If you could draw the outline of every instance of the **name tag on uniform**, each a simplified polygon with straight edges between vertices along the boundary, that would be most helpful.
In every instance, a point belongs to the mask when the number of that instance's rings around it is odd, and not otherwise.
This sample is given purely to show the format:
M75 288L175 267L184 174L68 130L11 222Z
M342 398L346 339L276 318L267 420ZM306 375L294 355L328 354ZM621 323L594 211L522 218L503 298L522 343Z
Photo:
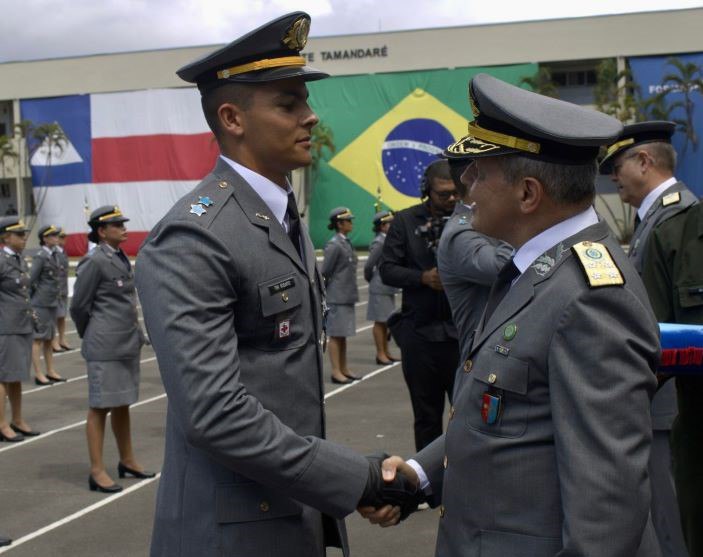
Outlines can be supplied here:
M481 411L482 420L485 424L492 425L498 420L501 408L501 396L485 392L483 396Z
M270 294L275 294L292 288L296 285L293 277L284 280L278 283L271 285L268 287Z

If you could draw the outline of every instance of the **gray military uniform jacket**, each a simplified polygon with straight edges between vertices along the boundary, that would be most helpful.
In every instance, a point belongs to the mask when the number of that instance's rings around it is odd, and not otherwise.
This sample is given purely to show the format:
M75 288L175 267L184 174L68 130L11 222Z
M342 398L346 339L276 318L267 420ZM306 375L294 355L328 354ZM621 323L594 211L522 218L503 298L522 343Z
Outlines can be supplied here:
M30 280L27 265L21 254L17 257L8 253L0 247L0 335L20 335L33 333L33 313L30 302L29 293Z
M328 304L355 304L359 299L358 288L356 274L358 258L349 240L341 234L337 234L326 243L324 250L324 258L321 269L321 273L325 280L326 294L326 300Z
M221 158L216 167L191 193L182 198L154 228L142 246L137 262L137 286L146 322L168 398L165 458L157 499L151 554L155 556L192 556L323 557L322 544L344 546L344 555L348 553L344 523L340 519L355 509L368 477L368 461L349 449L325 440L321 336L322 288L310 237L302 223L303 262L283 229L259 195Z
M33 258L30 274L31 292L31 302L33 306L42 307L57 307L60 293L60 282L61 270L60 263L57 257L42 247L38 251Z
M632 238L628 255L631 261L640 275L646 262L644 258L647 243L652 232L656 226L698 202L697 197L681 182L677 182L668 188L656 199L635 230ZM668 381L657 392L652 403L652 410L653 428L657 430L670 430L678 411L677 407L675 385L673 381Z
M488 237L474 230L471 224L472 211L462 203L458 205L454 213L445 226L438 246L437 257L439 274L452 311L452 317L457 329L462 357L469 346L471 336L478 325L487 301L490 289L500 270L509 260L514 249L508 244Z
M462 372L458 373L447 432L415 457L429 477L435 504L442 503L436 555L440 557L562 557L650 557L660 553L649 515L650 491L647 469L651 442L650 399L656 387L655 371L659 356L659 330L640 279L603 221L584 229L548 251L519 277L488 320L479 326ZM625 281L623 286L590 287L583 266L569 247L586 240L604 244ZM499 400L495 422L490 423L488 411L494 398ZM601 249L592 253L597 262Z
M364 266L364 278L369 284L369 293L381 295L393 295L400 292L399 288L387 285L383 283L378 269L382 254L385 238L385 234L379 233L374 238L369 247L369 254Z
M70 309L70 313L79 335L82 339L81 354L88 361L132 360L138 358L140 349L144 342L144 337L138 322L137 302L132 271L113 249L103 243L99 245L79 262Z

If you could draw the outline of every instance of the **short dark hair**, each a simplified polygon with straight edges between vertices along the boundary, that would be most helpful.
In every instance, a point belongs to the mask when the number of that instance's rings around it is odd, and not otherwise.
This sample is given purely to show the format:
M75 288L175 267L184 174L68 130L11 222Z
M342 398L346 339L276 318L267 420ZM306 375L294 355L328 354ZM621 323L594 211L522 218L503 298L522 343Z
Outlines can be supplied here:
M243 110L247 110L251 105L255 84L243 83L229 83L207 91L201 91L201 103L206 121L218 141L221 136L221 131L219 121L218 111L222 104L229 103L235 104Z
M428 188L431 188L433 180L437 179L448 180L452 180L449 163L446 159L439 159L429 164L425 171L425 179L427 180Z
M584 164L574 165L562 164L538 160L519 155L511 154L498 157L506 181L512 184L523 178L531 177L537 180L543 185L546 192L556 203L564 205L577 205L589 201L593 201L595 194L595 182L597 174L597 165L595 160Z

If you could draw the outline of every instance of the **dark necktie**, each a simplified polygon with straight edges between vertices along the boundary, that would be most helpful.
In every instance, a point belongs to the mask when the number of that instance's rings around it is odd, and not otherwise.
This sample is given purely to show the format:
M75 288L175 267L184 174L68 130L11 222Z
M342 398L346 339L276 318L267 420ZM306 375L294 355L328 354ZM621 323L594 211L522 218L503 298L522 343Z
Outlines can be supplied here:
M294 195L292 191L288 193L288 200L286 213L288 220L288 231L287 233L297 252L302 258L300 243L300 219Z
M512 285L513 280L520 275L519 270L511 259L500 271L493 285L486 305L486 309L484 323L488 322L490 317L503 298L506 296Z
M639 214L636 214L634 221L634 229L637 229L641 221Z
M119 258L123 263L126 267L128 271L131 271L131 264L129 260L122 250L118 249L116 253Z

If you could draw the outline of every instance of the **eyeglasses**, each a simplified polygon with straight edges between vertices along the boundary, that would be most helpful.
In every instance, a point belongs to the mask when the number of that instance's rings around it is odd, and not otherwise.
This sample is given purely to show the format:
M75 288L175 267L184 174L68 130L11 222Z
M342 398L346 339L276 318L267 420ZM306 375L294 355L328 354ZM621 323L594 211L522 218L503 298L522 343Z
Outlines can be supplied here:
M436 195L439 199L443 200L447 200L452 197L456 198L459 196L458 192L455 188L454 190L442 191L430 190L431 192L432 193Z
M642 151L638 151L633 153L628 154L621 157L618 163L614 164L612 170L612 174L618 174L620 170L623 166L626 161L630 159L634 158Z
M10 232L13 234L21 238L25 238L27 235L27 233L25 232Z

